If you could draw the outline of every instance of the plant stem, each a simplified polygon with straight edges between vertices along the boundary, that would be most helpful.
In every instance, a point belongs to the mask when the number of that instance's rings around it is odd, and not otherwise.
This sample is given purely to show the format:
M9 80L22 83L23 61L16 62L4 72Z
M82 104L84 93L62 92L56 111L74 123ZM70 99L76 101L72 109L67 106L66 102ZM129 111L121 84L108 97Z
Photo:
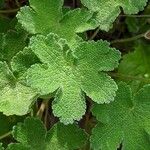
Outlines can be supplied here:
M17 0L15 0L17 7L20 7L19 1Z
M73 0L73 8L76 8L76 0Z
M47 124L48 112L48 102L45 109L45 110L44 123L47 128Z
M100 30L100 28L98 27L93 34L89 39L89 40L93 40L96 36Z
M0 136L0 140L1 140L11 135L12 134L11 130L10 132L3 134L5 135Z
M139 18L150 18L150 15L120 15L120 17L126 17Z
M0 13L13 13L18 11L20 9L18 8L16 9L12 9L4 10L0 10Z
M145 34L146 33L141 33L143 34L140 34L130 38L121 39L115 40L110 42L111 44L118 43L130 42L136 40L140 38L143 38Z
M150 79L148 78L137 77L135 76L125 75L123 74L110 72L109 74L113 77L122 78L130 80L138 80L143 82L150 83Z
M38 115L41 119L42 117L45 109L46 109L48 102L48 100L44 100L41 105L37 113L37 117Z

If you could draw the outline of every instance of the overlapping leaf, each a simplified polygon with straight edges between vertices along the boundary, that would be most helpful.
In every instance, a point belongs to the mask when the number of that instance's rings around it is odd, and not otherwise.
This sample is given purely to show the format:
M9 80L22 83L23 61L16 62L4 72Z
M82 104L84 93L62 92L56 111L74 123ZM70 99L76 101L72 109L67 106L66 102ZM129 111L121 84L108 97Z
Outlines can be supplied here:
M2 145L2 143L0 143L0 150L4 150L4 149Z
M15 25L16 25L17 19L16 18L12 19L2 16L0 16L0 33L5 33L9 30L14 29Z
M10 62L12 58L12 57L16 56L14 55L20 51L22 51L26 44L27 34L23 31L10 31L12 30L9 31L5 34L1 34L0 37L0 59L1 61L5 61Z
M125 81L130 84L133 90L136 91L140 88L145 84L146 84L150 83L150 60L149 58L150 54L150 50L149 45L141 42L134 48L136 49L132 52L123 56L123 60L121 62L119 66L119 70L118 71L120 75L120 79Z
M19 143L11 144L9 145L7 149L8 150L65 150L76 149L83 145L86 139L86 136L84 132L76 126L75 125L71 125L65 126L62 124L56 124L52 129L47 132L44 126L40 120L39 119L31 118L27 118L24 123L24 124L21 123L14 127L13 131L13 135L14 137L18 142Z
M34 90L27 86L22 84L16 79L11 71L5 62L0 62L0 112L2 112L7 115L23 115L29 112L29 110L32 104L36 98L37 94Z
M108 31L112 25L112 24L120 13L121 12L120 7L122 7L125 14L133 14L137 13L142 10L143 10L146 5L148 1L148 0L130 0L81 0L82 3L90 10L97 13L97 19L99 22L100 27L103 31L104 30Z
M1 136L9 132L9 130L10 132L12 128L18 121L22 121L22 118L21 117L11 116L8 117L4 115L1 113L0 114L0 136Z
M39 63L40 62L36 55L31 51L32 50L26 47L22 50L24 51L20 51L12 58L11 63L11 67L13 71L18 78L24 78L25 76L25 74L27 70L28 68L29 70L30 66L36 63Z
M14 74L15 70L12 71L11 69L13 65L11 67L11 61L14 56L19 52L21 52L26 45L27 35L27 33L21 29L17 29L19 31L11 30L6 33L0 34L0 112L2 112L7 115L23 115L29 112L31 105L34 101L37 94L35 91L23 84L21 82ZM27 64L26 65L30 62L30 63L34 61L29 61L25 63Z
M71 123L75 120L80 120L82 116L85 112L86 107L85 102L83 91L97 103L108 103L113 100L117 86L115 83L106 73L102 72L98 73L98 71L110 71L117 67L120 57L120 53L115 49L109 47L109 43L105 41L101 41L95 42L94 41L88 42L84 42L78 47L74 50L74 53L64 45L65 41L61 39L57 36L53 34L50 34L47 36L38 35L32 38L29 46L31 49L37 56L43 64L37 64L32 66L29 70L27 74L27 80L28 84L32 87L40 90L41 95L46 95L53 92L57 90L56 96L52 106L54 114L60 118L61 122L66 124Z
M126 150L149 150L150 142L149 136L146 132L147 127L149 127L150 123L150 85L148 85L144 87L134 96L132 94L130 87L128 86L124 83L119 83L119 87L115 101L108 105L95 105L93 109L93 113L100 122L98 124L93 130L92 136L91 138L92 148L95 150L116 150L122 142L123 149Z
M63 0L45 0L41 1L33 0L29 0L30 6L26 6L22 8L20 12L18 13L17 17L19 21L26 30L33 34L39 33L46 34L52 32L57 34L61 37L67 40L70 46L75 44L77 39L78 39L77 33L83 32L88 30L91 29L95 28L95 24L94 21L90 20L93 14L90 12L86 10L78 9L68 11L64 16L63 13L62 9L63 5Z

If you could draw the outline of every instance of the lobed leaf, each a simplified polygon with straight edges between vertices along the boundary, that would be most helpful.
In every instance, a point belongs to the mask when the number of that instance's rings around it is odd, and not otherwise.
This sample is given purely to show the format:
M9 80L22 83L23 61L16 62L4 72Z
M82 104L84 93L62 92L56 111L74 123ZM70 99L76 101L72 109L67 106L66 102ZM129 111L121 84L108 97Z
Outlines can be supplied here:
M46 35L51 32L57 34L62 38L66 39L69 45L71 46L77 44L78 38L77 33L86 31L92 29L93 29L97 26L96 25L94 19L90 20L93 14L93 13L90 12L84 9L77 9L68 11L64 16L63 13L63 5L64 1L62 0L46 0L38 2L34 0L29 0L30 6L26 6L22 8L21 9L17 16L18 20L22 25L28 32L33 34L40 33Z
M146 5L148 1L148 0L130 0L81 0L82 4L88 8L90 10L97 13L97 15L96 17L99 22L100 29L107 31L111 28L113 23L120 13L121 12L120 8L121 6L125 14L134 14L138 13L138 12L143 10Z
M53 126L53 128L48 131L46 131L46 129L43 124L39 119L33 118L26 118L26 119L23 124L22 122L13 128L13 135L15 139L16 139L18 143L13 143L8 146L7 150L65 150L76 149L83 145L86 139L86 136L84 132L79 128L75 125L70 125L66 126L62 124L59 123Z
M40 63L40 61L34 53L29 48L25 47L22 51L20 51L12 58L11 63L11 67L14 73L18 78L22 78L23 77L24 79L27 70L34 64L36 63Z
M16 79L6 63L4 62L0 62L0 99L0 112L2 112L6 115L24 115L28 113L30 108L32 104L36 99L37 95L37 92L29 87L21 83Z
M135 150L133 149L149 150L150 140L148 135L146 132L146 128L149 126L150 122L150 85L145 86L134 96L131 91L130 87L126 84L125 83L121 83L117 86L119 86L114 102L110 103L109 105L103 104L104 105L99 105L95 104L93 109L93 113L96 117L99 122L98 122L97 126L93 129L91 139L92 148L95 150L100 150L98 149L105 150L115 150L119 147L121 143L124 150Z
M96 102L99 103L108 103L113 100L117 87L116 83L107 75L104 71L112 70L118 65L118 61L120 58L120 54L115 48L110 48L108 43L102 40L97 42L84 42L72 52L70 49L68 49L64 43L65 41L61 39L56 35L50 34L46 36L39 35L32 37L29 46L31 50L35 53L42 63L33 65L28 71L27 76L27 82L31 87L39 90L42 95L47 95L56 91L57 91L52 105L53 111L56 116L60 118L61 122L66 124L71 123L75 120L80 120L82 116L85 112L86 106L84 96L84 92ZM102 71L104 72L98 72Z

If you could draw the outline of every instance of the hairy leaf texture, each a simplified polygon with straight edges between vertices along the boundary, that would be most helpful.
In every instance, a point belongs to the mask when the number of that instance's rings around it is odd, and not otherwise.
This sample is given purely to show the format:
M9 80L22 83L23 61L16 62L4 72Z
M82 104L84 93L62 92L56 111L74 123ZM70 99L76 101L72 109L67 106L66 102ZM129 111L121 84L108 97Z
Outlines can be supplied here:
M6 115L24 115L28 113L32 103L35 101L37 94L34 90L19 82L14 76L12 72L9 68L7 64L4 62L0 62L0 112L2 112Z
M116 97L114 101L108 105L105 104L101 105L97 105L96 103L93 109L93 113L96 117L99 122L95 128L93 130L91 139L92 147L95 150L116 150L122 142L123 149L126 150L149 150L150 142L149 136L147 132L146 132L150 124L150 85L147 85L138 91L136 95L133 95L129 86L124 83L120 83L118 87L119 87Z
M22 77L23 79L25 75L28 68L29 70L30 66L36 63L40 63L40 61L37 57L31 50L30 48L26 47L22 50L24 51L20 51L12 58L11 63L11 67L16 76L21 79Z
M132 89L136 92L145 84L150 83L150 58L149 60L150 53L150 49L149 44L147 44L140 42L141 43L137 44L133 52L129 52L128 54L124 55L122 60L119 66L119 67L118 71L120 75L120 79L125 81L129 84L130 84ZM126 77L127 77L127 79L123 78Z
M52 108L55 115L60 118L61 122L66 124L71 123L75 120L80 120L85 111L86 108L84 92L96 102L99 103L108 103L113 100L117 87L116 83L103 71L110 71L118 66L118 61L120 58L120 53L115 49L109 47L109 43L105 41L101 41L95 42L94 41L88 42L84 42L72 52L65 44L64 40L53 34L50 34L46 36L39 35L32 37L30 42L29 47L36 55L40 60L43 64L36 64L31 67L28 71L27 76L27 84L34 88L39 89L41 95L46 95L56 91L55 97Z
M7 150L65 150L76 149L83 145L86 139L86 136L84 132L79 128L75 125L70 125L66 126L64 125L59 123L53 126L53 128L48 131L46 131L46 129L43 124L39 119L33 118L27 118L24 122L19 124L13 128L13 135L16 140L18 143L13 144L13 143L8 146Z
M23 31L17 31L19 32L11 30L9 31L5 34L0 34L0 61L5 61L10 62L13 56L20 51L23 50L23 49L26 45L27 34L26 32L22 30Z
M120 13L121 12L120 8L121 6L125 14L133 14L138 13L138 12L143 10L146 5L148 1L149 0L81 0L82 3L90 10L97 13L97 15L96 17L99 22L99 25L102 30L108 31L112 25L112 24Z
M95 28L95 24L94 21L95 20L91 21L90 20L92 16L94 14L84 9L77 9L68 11L64 16L63 13L63 9L62 11L63 5L63 0L45 0L41 1L33 0L29 0L30 6L26 6L22 8L21 9L17 16L18 20L27 31L33 34L39 33L43 34L47 34L51 32L57 34L61 37L67 40L70 46L75 44L77 39L80 39L77 35L77 33L83 32L88 30L91 29Z

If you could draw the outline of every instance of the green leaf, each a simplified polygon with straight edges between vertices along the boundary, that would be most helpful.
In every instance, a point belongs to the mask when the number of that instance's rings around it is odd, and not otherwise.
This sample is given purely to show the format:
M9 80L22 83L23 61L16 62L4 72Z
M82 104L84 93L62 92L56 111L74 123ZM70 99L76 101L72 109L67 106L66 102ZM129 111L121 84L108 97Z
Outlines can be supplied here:
M12 19L4 17L0 15L0 33L5 33L9 30L14 29L16 24L17 20L16 18Z
M149 57L150 55L150 51L149 44L146 44L141 42L136 46L134 51L127 54L123 56L123 60L121 62L119 66L119 70L118 71L120 75L120 79L125 81L129 84L130 84L133 90L136 91L140 88L145 84L150 83L150 61Z
M36 55L30 50L32 49L30 49L26 47L25 47L23 51L20 51L12 58L11 63L11 67L14 73L18 78L21 77L25 76L24 74L26 73L27 69L29 69L31 65L35 64L36 63L40 62Z
M8 116L10 117L3 115L1 112L0 114L0 136L5 135L3 134L7 133L12 130L12 128L18 121L22 121L22 118L20 117L12 116Z
M62 11L63 4L63 0L45 0L43 1L29 0L30 4L30 7L26 6L22 8L21 9L17 16L18 20L27 31L33 34L39 33L46 34L52 32L57 34L62 38L66 39L70 46L77 44L76 41L78 38L77 33L83 32L95 28L95 22L94 20L89 22L93 14L93 13L90 12L84 9L77 9L68 11L64 16L63 13L63 9Z
M53 112L56 116L60 118L60 121L66 124L71 123L75 120L80 120L82 116L85 112L86 106L83 92L84 92L96 102L99 103L108 103L113 100L117 87L116 83L103 71L110 71L118 66L118 61L120 58L120 52L113 48L110 48L108 42L100 40L102 41L93 42L95 41L88 42L84 42L77 47L73 52L66 47L64 40L53 34L49 34L50 35L46 36L39 35L32 37L29 46L31 49L37 56L43 64L37 64L32 66L28 71L27 76L27 80L28 84L33 88L38 89L42 95L47 95L57 90L53 104Z
M148 85L144 86L134 97L129 86L124 83L120 83L118 86L119 88L116 97L114 101L108 105L107 104L99 105L95 104L93 109L93 113L96 117L99 122L92 132L91 142L93 150L116 150L122 142L123 149L126 150L149 150L150 142L148 135L145 130L146 128L150 123L150 85Z
M48 147L48 150L50 149L59 150L64 150L77 149L85 144L86 138L86 134L79 128L75 125L69 125L65 126L65 125L58 123L60 124L55 125L49 132L48 140L52 141L51 142Z
M12 73L5 62L0 62L0 99L0 112L2 112L6 115L24 115L28 113L31 106L34 101L36 100L37 94L34 90L21 83L18 81L17 80Z
M1 40L0 49L0 59L1 61L5 61L10 62L13 56L24 48L26 44L27 34L26 35L25 31L20 31L20 32L9 30L11 31L9 31L5 34L1 34L0 39L1 37L0 42Z
M82 4L84 5L90 10L97 13L97 15L96 17L99 22L99 25L101 29L107 31L111 28L113 23L117 17L120 13L121 12L120 8L121 6L125 14L133 14L138 13L138 12L143 10L146 5L148 1L148 0L130 0L81 0Z
M0 114L0 142L4 143L3 144L3 147L6 147L11 140L13 140L12 136L11 135L12 127L18 123L16 122L21 122L23 121L25 117L23 116L19 117L21 116L14 116L16 115L10 116L6 116L1 113ZM0 149L1 150L1 146Z
M2 143L0 143L0 150L4 150L4 149L2 145Z
M139 20L137 18L130 18L130 17L126 18L126 22L129 32L131 32L131 33L138 33L140 29L140 26L143 26L144 23L142 25L141 24L139 24ZM145 25L144 25L145 26Z
M0 9L3 9L4 8L5 0L1 0L0 3Z
M8 26L10 19L5 18L0 16L0 25L1 23L0 29L0 33L2 33L6 31L7 31L9 26Z
M131 35L133 32L133 36L136 34L143 33L147 33L145 32L149 31L149 25L148 18L146 17L126 17L126 18L125 22L130 33ZM150 10L149 5L142 11L142 15L148 16L150 14Z
M33 118L27 118L24 123L24 124L21 123L14 127L13 132L13 134L14 138L20 143L10 144L7 149L8 150L65 150L76 149L83 145L86 139L86 136L84 132L79 128L75 125L70 125L66 126L62 124L59 123L55 125L54 126L51 130L47 131L43 124L39 119Z

